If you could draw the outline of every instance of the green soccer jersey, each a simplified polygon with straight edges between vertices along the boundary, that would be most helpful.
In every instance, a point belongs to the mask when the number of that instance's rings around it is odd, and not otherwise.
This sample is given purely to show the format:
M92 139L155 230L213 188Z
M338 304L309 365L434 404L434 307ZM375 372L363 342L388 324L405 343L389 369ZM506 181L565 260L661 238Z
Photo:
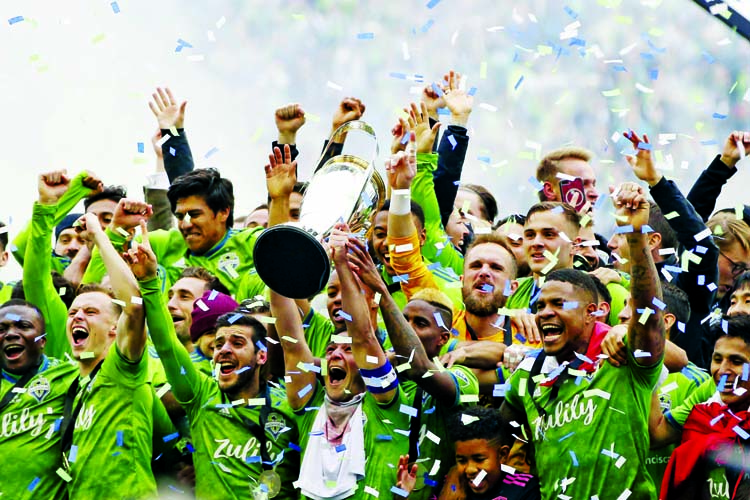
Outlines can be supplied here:
M33 264L24 266L23 273L24 289L26 300L37 306L44 316L47 339L45 353L52 357L61 358L71 352L66 333L67 309L53 283L51 273L51 264L53 260L49 251L49 243L54 225L54 217L57 210L57 205L42 205L38 203L34 203L31 223L26 242L26 261Z
M93 379L86 377L80 381L79 391L73 405L75 409L82 402L75 424L71 448L68 454L71 480L68 484L68 492L71 499L92 500L101 498L105 495L136 499L152 498L156 492L156 484L151 470L154 392L147 380L148 370L147 355L142 356L140 361L135 363L125 360L114 342Z
M8 283L4 284L0 281L0 305L9 300L11 295L14 284L12 283Z
M164 290L168 290L178 279L181 272L187 267L195 266L205 268L218 278L238 301L248 298L237 295L241 283L255 270L252 253L256 240L263 227L253 229L229 230L223 239L203 255L195 255L190 252L179 230L175 229L149 232L149 240L158 262L166 274ZM95 248L83 279L83 283L100 282L106 273L98 248ZM116 249L123 249L126 245L126 238L121 234L108 228L106 233Z
M681 372L670 373L657 392L662 412L666 412L680 405L702 384L710 378L710 374L690 362ZM657 491L660 489L666 467L675 445L669 445L658 449L649 451L647 461L647 468Z
M235 404L220 390L216 381L202 372L176 337L171 319L161 296L158 277L140 283L149 330L175 397L184 407L188 416L193 444L196 479L196 493L198 499L248 498L263 470L259 439L251 430L250 422L260 426L260 416L265 405L270 411L263 425L271 461L276 462L275 470L281 478L282 489L278 498L289 499L298 497L291 484L298 470L298 460L288 444L298 440L293 415L288 405L284 391L280 389L269 389L266 397L259 395L260 401Z
M445 475L455 462L453 447L447 432L447 420L451 412L456 410L462 403L475 404L478 400L479 383L474 373L468 368L458 365L453 365L448 371L452 375L456 388L456 399L451 406L442 404L436 401L431 394L423 392L421 402L414 401L417 384L412 381L401 382L402 386L413 404L421 403L421 409L418 446L419 458L410 458L410 462L417 461L418 466L417 481L409 500L427 500L434 493L440 492L432 489L441 484Z
M570 377L561 384L555 399L550 398L556 389L539 381L530 395L530 372L536 358L526 358L509 380L510 386L505 394L507 404L526 415L529 423L543 498L589 499L595 494L600 499L634 498L641 499L656 499L656 491L646 469L646 459L649 448L648 420L652 391L661 373L662 361L651 367L641 367L628 351L628 364L620 368L613 367L610 363L599 361L598 369L589 376ZM554 357L547 357L541 372L547 374L558 366Z
M677 429L681 431L683 426L690 414L694 406L704 402L711 398L716 392L716 385L714 379L710 377L704 381L679 405L665 412L664 416L668 423Z
M0 470L4 471L0 485L0 498L17 500L32 499L56 499L65 497L65 481L55 472L62 465L60 444L59 421L63 415L65 396L69 386L78 375L79 366L44 356L38 373L25 384L3 410L0 431ZM4 371L0 380L0 400L15 386L17 379Z
M213 360L202 353L197 346L194 346L194 350L190 354L190 358L196 368L202 373L210 377L214 376L213 375Z
M399 457L408 453L411 405L405 392L400 387L392 401L386 404L379 404L369 391L365 393L361 403L364 422L365 477L359 481L357 491L351 496L346 498L350 499L401 498L390 491L396 484L396 475ZM325 404L325 389L319 382L314 389L314 393L306 407L296 412L300 439L299 445L302 450L303 455L308 446L318 409Z

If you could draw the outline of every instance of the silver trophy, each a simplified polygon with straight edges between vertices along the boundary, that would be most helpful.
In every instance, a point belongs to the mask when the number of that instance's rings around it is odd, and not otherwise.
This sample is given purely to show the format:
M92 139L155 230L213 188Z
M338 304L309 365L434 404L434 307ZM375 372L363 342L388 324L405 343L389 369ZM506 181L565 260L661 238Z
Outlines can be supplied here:
M268 287L284 296L297 299L310 298L323 289L329 279L331 266L327 253L321 242L327 238L335 224L340 221L346 221L353 233L365 232L369 229L372 214L381 208L385 200L385 185L380 175L374 167L378 152L376 134L366 122L356 120L348 122L337 129L331 136L305 193L301 207L300 220L271 227L260 234L256 242L253 253L254 263L259 276Z

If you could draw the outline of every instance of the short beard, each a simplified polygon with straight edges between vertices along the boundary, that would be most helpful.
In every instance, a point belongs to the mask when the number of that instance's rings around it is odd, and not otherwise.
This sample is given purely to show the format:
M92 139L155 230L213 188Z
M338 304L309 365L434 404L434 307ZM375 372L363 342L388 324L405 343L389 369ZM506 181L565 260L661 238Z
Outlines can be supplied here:
M506 302L506 297L500 292L494 292L490 298L478 298L470 292L464 295L463 299L466 311L478 317L488 317L497 314L498 309L504 306Z

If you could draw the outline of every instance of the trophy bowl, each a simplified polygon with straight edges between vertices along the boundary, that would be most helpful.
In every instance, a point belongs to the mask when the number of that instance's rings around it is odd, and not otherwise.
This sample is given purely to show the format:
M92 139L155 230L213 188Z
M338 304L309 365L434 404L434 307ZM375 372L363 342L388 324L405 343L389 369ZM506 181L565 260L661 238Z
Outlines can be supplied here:
M301 206L299 222L289 222L272 227L262 232L256 241L253 253L255 266L259 276L268 287L281 295L296 299L306 299L315 295L325 287L331 272L331 265L326 251L322 243L337 222L346 221L353 233L366 232L369 228L372 213L383 206L385 195L385 185L381 177L374 167L374 159L369 161L356 154L343 153L347 150L346 141L353 137L352 131L362 132L373 139L377 156L377 145L373 131L365 122L353 121L343 125L332 135L306 191Z

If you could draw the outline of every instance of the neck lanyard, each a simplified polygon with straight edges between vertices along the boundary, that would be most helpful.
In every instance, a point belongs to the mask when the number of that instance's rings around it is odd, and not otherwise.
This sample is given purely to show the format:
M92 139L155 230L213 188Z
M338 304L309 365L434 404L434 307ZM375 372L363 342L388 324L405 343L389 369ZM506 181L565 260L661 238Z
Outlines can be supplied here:
M67 453L70 449L72 442L74 427L75 422L82 408L83 402L83 397L82 395L73 411L73 404L78 393L81 378L77 378L71 385L66 393L63 420L61 427L61 432L62 438L61 440L63 453ZM89 380L87 387L92 383L103 362L103 359L95 367L89 375Z
M5 408L15 396L15 391L19 388L24 387L29 381L32 378L38 373L40 365L38 365L31 369L22 376L17 380L12 388L8 390L4 397L0 401L0 412L5 409Z
M243 416L242 419L244 424L257 440L260 445L260 452L262 463L263 470L273 470L273 465L267 448L268 438L265 432L265 426L271 410L271 402L270 393L268 388L266 385L265 392L265 405L261 408L260 415L260 425Z

